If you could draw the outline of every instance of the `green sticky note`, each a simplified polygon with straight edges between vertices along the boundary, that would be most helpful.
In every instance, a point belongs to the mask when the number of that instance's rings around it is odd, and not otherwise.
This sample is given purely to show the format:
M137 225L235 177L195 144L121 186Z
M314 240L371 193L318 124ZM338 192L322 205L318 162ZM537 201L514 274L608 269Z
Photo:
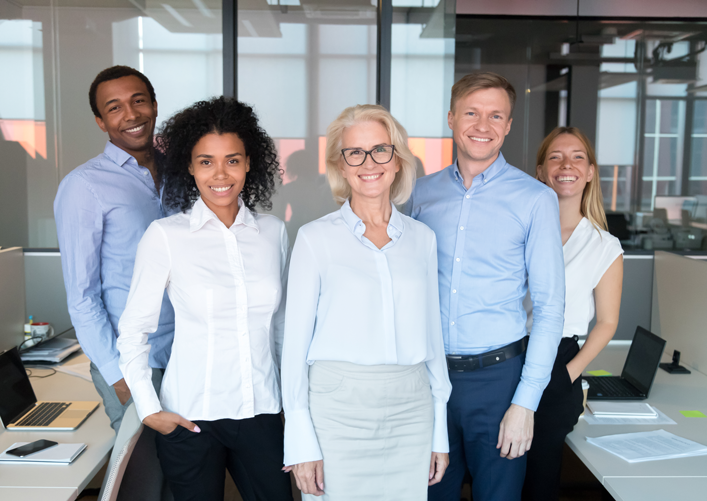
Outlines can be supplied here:
M592 371L588 371L588 374L594 376L609 376L613 375L609 372L604 370L596 370Z
M683 416L690 418L707 418L707 415L706 415L700 411L695 410L691 410L689 411L680 411Z

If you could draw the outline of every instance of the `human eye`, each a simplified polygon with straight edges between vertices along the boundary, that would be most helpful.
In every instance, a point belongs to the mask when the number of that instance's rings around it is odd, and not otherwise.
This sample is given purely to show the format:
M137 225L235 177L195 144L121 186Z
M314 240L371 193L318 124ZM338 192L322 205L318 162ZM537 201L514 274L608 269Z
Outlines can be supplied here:
M468 116L472 117L476 115L475 112L471 111L470 111L466 113Z
M380 145L376 147L374 151L377 153L381 153L385 152L389 150L389 146L387 145Z
M239 164L239 159L235 158L231 158L233 159L229 159L228 163L231 165L235 165Z

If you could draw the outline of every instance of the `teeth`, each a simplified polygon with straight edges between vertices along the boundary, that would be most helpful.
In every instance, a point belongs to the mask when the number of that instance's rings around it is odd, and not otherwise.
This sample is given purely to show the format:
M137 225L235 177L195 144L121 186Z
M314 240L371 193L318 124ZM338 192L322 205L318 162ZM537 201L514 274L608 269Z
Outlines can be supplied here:
M561 176L557 178L559 182L572 182L577 180L579 178L572 176Z
M377 174L373 175L359 176L361 179L366 180L372 180L376 179L382 175L383 174Z
M224 192L229 190L232 186L231 184L231 186L223 187L211 187L212 190L218 192Z
M492 140L489 138L483 138L475 137L471 137L472 140L482 142L489 142Z
M145 125L143 123L143 125L135 127L131 129L127 129L126 132L132 133L137 132L143 129Z

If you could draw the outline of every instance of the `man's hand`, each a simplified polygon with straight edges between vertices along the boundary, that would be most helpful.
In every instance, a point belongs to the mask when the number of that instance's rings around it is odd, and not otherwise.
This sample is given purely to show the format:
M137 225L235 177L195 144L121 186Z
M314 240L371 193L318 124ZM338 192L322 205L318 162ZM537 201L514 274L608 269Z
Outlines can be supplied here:
M196 424L174 413L161 411L150 415L144 418L143 423L147 426L164 435L166 435L174 431L179 425L195 433L199 433L201 431Z
M312 494L316 496L324 495L323 461L317 461L307 462L296 464L292 467L297 486L303 494Z
M428 486L436 484L440 482L449 464L449 455L446 453L442 453L432 452L431 457L431 462L430 466Z
M500 456L508 459L512 459L523 456L530 449L532 441L534 426L534 412L526 408L512 403L500 424L497 449L501 449Z
M131 394L130 390L127 385L124 378L122 378L113 385L113 387L120 402L122 406L131 398Z

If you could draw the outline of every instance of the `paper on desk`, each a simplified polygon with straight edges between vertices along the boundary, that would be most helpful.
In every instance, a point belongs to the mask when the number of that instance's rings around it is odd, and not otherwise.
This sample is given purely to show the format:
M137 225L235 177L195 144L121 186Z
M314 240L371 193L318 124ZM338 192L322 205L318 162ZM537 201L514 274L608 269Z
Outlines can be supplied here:
M584 418L585 422L590 425L655 425L676 424L676 422L665 414L655 407L652 408L657 412L657 416L653 418L637 417L600 417L594 416L589 408L585 408L585 413L579 418Z
M609 452L621 458L630 463L707 455L707 446L697 443L675 435L664 430L656 430L656 431L611 435L597 438L587 437L588 442Z
M90 361L86 362L59 366L53 367L56 371L79 377L88 381L92 383L92 377L90 373Z

